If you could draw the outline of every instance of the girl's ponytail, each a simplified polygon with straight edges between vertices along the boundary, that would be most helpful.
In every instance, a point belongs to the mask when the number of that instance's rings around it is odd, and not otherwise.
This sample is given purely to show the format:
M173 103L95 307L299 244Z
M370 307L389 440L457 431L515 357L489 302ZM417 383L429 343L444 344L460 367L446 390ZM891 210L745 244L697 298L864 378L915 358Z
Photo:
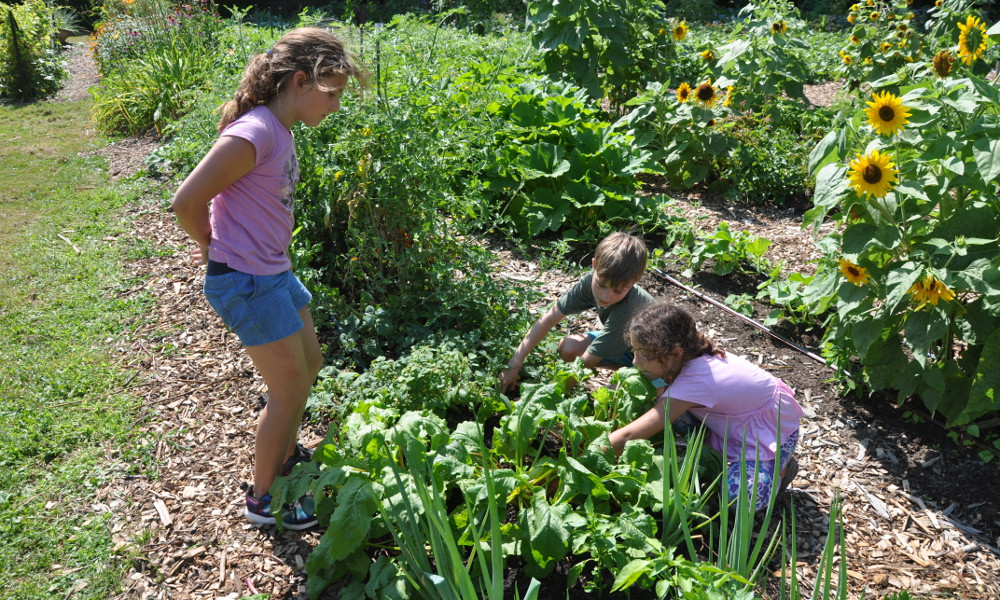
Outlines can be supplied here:
M300 71L306 74L312 84L322 89L321 79L329 75L339 74L357 80L363 87L365 79L365 72L351 52L345 46L341 39L331 32L318 28L300 28L291 31L282 36L271 49L252 58L246 68L234 97L220 108L220 120L217 128L220 133L231 123L256 106L268 103L281 92L284 84Z

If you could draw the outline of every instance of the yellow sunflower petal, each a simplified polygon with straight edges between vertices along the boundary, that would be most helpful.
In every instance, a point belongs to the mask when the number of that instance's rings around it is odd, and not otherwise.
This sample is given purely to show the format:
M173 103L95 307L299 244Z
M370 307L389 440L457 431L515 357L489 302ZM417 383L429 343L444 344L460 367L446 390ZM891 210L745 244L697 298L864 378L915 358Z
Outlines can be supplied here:
M889 92L875 93L872 101L867 102L869 108L865 111L870 125L881 135L893 135L900 132L908 122L908 118L911 114L908 108L904 106L900 98Z
M898 170L894 169L891 155L874 150L871 154L863 155L859 153L849 166L848 178L852 187L861 195L870 195L876 198L882 198L891 190L897 179Z
M960 31L958 47L958 55L964 64L970 65L983 56L986 48L986 29L981 20L973 16L968 16L964 24L959 22L958 27Z
M839 269L846 279L852 284L860 286L865 285L871 277L866 270L867 269L842 258L839 261Z

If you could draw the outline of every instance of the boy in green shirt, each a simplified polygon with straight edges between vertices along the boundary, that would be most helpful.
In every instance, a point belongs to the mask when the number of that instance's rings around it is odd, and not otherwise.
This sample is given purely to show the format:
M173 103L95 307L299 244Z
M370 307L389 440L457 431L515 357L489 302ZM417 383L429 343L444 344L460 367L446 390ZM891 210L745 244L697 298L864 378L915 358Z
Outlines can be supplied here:
M577 314L592 308L596 310L603 327L601 331L567 335L560 340L558 350L561 358L568 362L580 357L585 365L591 368L615 369L632 365L632 357L625 336L629 321L638 310L655 301L650 294L637 285L645 271L648 254L645 244L635 236L617 231L603 239L598 245L592 262L593 270L587 274L534 324L521 342L506 368L500 372L501 390L507 392L516 385L521 367L526 357L558 323L570 314Z

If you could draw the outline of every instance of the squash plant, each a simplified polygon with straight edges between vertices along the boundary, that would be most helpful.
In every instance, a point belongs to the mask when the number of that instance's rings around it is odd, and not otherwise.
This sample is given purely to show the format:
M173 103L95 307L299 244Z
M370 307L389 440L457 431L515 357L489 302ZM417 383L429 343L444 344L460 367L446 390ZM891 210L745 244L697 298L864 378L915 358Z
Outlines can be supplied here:
M641 148L642 143L626 133L617 124L604 121L597 110L592 107L587 91L573 85L539 78L514 86L501 87L507 98L491 104L487 109L491 118L509 125L497 133L495 150L484 166L485 192L498 209L510 217L524 237L568 227L584 229L601 220L619 219L634 220L637 214L651 209L652 201L637 195L641 184L634 176L650 170L650 153Z

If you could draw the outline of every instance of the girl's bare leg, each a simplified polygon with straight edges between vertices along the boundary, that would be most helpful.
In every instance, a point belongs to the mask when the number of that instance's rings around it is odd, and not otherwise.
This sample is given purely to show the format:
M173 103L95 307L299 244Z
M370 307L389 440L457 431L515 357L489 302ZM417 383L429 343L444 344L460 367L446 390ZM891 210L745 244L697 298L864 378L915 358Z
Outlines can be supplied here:
M297 433L308 396L317 375L322 366L322 356L310 313L307 307L299 311L304 325L298 332L281 340L257 346L247 347L248 354L264 380L268 390L268 402L259 415L256 436L253 495L258 498L268 492L283 463L293 452L297 438Z

